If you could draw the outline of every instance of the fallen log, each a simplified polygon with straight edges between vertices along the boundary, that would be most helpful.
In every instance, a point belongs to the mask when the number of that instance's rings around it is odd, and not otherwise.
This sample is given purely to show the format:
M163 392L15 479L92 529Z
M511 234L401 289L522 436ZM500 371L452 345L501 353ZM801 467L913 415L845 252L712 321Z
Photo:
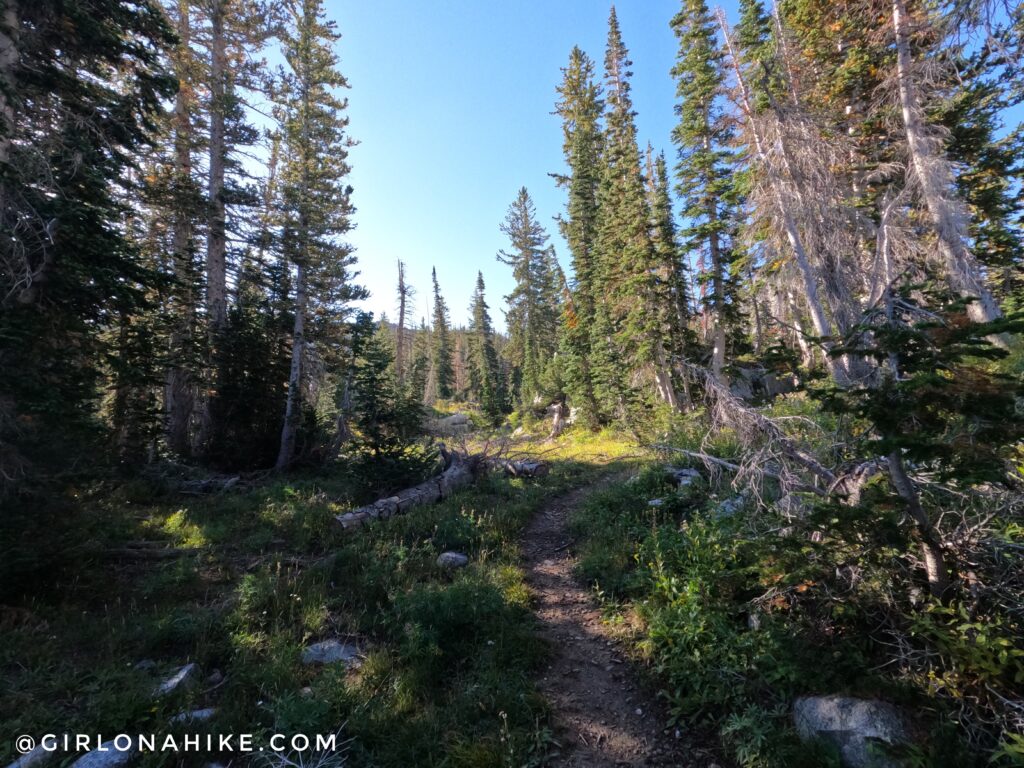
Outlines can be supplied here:
M448 498L457 491L472 484L483 457L476 455L465 456L458 453L442 452L446 459L446 467L441 474L420 484L404 490L392 496L380 499L370 504L337 516L336 520L344 530L353 529L373 520L386 519L398 514L402 514L413 508L437 503Z
M547 476L550 470L550 465L546 462L528 459L526 460L498 460L493 463L497 468L502 470L507 476L519 478L534 478Z

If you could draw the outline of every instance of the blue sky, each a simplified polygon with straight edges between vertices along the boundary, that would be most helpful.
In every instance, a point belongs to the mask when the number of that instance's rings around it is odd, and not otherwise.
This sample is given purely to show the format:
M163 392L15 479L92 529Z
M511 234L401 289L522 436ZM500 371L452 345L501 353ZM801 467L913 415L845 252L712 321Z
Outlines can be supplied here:
M493 318L503 327L503 297L512 289L511 268L496 262L495 253L507 244L498 227L520 186L527 186L564 265L568 256L552 218L561 211L564 197L547 174L563 170L560 120L552 114L561 73L573 45L579 45L602 65L610 4L604 0L514 0L500 3L483 0L328 0L327 9L343 36L338 48L341 68L350 81L350 134L361 143L351 153L356 228L349 238L356 247L361 280L373 293L365 308L394 317L396 260L406 261L408 278L417 290L415 319L429 314L430 269L435 266L455 324L464 323L477 271L483 271ZM674 83L669 74L677 44L668 23L679 6L678 0L621 0L616 6L625 41L634 62L633 90L640 140L671 155L670 135L674 122Z

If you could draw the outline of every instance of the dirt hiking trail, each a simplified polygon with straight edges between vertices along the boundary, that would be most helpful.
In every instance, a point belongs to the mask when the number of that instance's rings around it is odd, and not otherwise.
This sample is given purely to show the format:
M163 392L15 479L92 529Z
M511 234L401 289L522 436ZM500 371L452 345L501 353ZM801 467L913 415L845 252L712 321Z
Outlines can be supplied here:
M553 708L556 744L546 765L561 768L603 768L617 766L681 766L699 768L716 766L711 751L698 746L683 726L665 730L668 719L664 706L642 682L641 676L617 641L613 632L602 622L601 613L588 590L574 579L574 558L567 524L572 510L595 491L627 476L616 474L553 500L536 515L521 538L526 578L533 594L540 634L550 645L551 657L537 684Z

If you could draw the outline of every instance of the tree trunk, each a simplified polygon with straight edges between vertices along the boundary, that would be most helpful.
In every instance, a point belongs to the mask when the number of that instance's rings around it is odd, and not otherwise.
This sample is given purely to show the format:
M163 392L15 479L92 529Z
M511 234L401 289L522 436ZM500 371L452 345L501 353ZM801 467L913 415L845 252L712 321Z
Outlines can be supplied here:
M547 439L553 439L559 437L565 428L568 408L563 400L558 400L551 406L552 414L552 427Z
M174 169L176 194L172 239L173 268L177 283L173 301L174 326L170 338L170 352L174 361L168 371L165 386L166 437L169 450L181 456L188 456L191 451L190 427L194 406L194 389L191 372L180 361L184 351L191 344L192 320L195 312L191 263L193 234L192 215L184 203L191 182L192 170L191 148L193 139L191 118L192 92L186 65L191 37L189 6L190 0L179 0L177 29L179 40L177 46L175 63L179 85L174 108L175 158Z
M907 506L907 510L916 525L920 541L921 552L931 593L936 598L943 598L950 584L950 578L940 539L927 513L922 506L916 487L906 472L900 451L896 449L887 456L888 469L894 487Z
M285 414L281 435L279 453L275 466L278 471L286 469L293 459L302 403L301 393L302 377L302 363L305 341L305 319L307 308L307 279L305 266L300 263L297 268L295 312L293 332L291 364Z
M457 454L449 454L450 464L439 476L368 505L336 517L337 521L345 531L356 528L377 519L386 519L398 514L402 514L413 508L437 503L448 498L454 493L472 484L475 478L475 472L480 462L481 456L464 457Z
M0 15L0 173L9 161L9 151L15 123L15 111L11 96L16 92L14 71L18 63L20 27L19 0L6 0L3 11ZM4 202L2 185L0 185L0 212L2 212Z
M221 330L226 320L226 219L224 195L224 186L226 151L225 123L227 66L226 61L226 40L224 32L224 0L211 0L211 41L210 98L209 133L210 137L208 195L210 205L206 264L208 321L213 335Z
M985 285L978 263L967 246L967 211L952 196L953 179L950 165L938 150L935 141L927 136L918 95L914 83L907 15L904 0L893 0L892 10L897 52L897 69L900 103L912 168L937 237L940 252L944 260L951 288L962 296L970 296L978 298L968 306L968 316L976 322L989 322L1002 316L1000 310L992 294Z
M410 291L405 281L405 268L403 262L398 260L398 287L399 307L398 322L396 332L395 363L397 382L400 388L404 386L405 362L405 328L407 305Z

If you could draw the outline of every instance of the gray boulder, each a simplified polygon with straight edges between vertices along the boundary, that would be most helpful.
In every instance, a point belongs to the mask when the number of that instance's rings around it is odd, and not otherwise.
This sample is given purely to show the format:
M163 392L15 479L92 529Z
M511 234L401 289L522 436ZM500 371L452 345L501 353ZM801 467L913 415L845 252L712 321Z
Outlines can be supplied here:
M900 763L881 754L880 744L895 745L910 741L908 721L898 708L885 702L837 695L801 697L794 702L793 717L797 732L802 740L821 739L838 747L842 763L849 768L898 768Z
M119 768L126 765L132 761L139 749L133 739L126 750L123 743L115 743L115 739L102 743L97 749L87 753L72 763L71 768Z
M216 715L217 709L211 707L178 713L170 719L170 724L195 723L205 722L212 719Z
M728 498L720 502L715 509L714 513L717 518L726 518L731 517L743 509L746 503L746 498L742 495Z
M702 476L698 470L690 468L683 468L667 467L666 470L672 482L677 486L681 488L687 486L696 481L701 479Z
M60 751L53 749L45 749L43 745L39 744L33 749L20 757L6 768L41 768L45 765L49 764L62 755Z
M461 553L451 551L447 551L440 554L437 559L437 566L449 569L456 569L466 567L469 562L469 557Z
M185 690L193 686L197 681L200 673L199 666L195 663L189 663L179 669L172 675L162 682L155 690L154 696L158 698L171 695L181 690Z
M303 650L302 657L302 663L306 665L344 663L347 668L357 668L361 663L360 647L356 644L336 639L330 639L312 644Z

